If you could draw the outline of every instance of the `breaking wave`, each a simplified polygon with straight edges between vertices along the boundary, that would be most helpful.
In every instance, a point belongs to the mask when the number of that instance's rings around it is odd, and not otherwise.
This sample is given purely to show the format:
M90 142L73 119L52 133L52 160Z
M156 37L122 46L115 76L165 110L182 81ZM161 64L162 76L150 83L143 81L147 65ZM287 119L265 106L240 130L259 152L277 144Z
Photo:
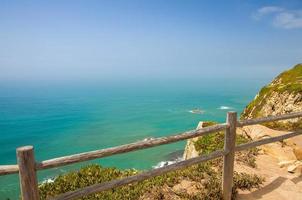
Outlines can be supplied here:
M234 108L227 106L226 106L221 106L217 109L224 110L229 110Z
M160 162L156 165L151 168L154 168L155 169L167 166L178 162L183 161L183 158L180 157L174 160L166 161L162 161Z

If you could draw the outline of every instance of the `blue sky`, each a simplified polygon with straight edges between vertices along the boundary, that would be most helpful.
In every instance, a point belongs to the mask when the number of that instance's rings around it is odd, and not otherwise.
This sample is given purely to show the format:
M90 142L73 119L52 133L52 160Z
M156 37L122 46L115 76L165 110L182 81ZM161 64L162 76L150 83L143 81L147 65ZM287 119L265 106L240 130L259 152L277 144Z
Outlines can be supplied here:
M0 80L16 81L41 80L47 81L70 80L118 80L122 79L143 80L174 79L198 78L205 77L265 78L274 76L283 70L296 64L302 62L302 1L298 0L278 1L255 0L247 1L242 0L224 1L203 1L181 0L147 1L143 0L133 1L127 0L95 1L10 1L0 0Z

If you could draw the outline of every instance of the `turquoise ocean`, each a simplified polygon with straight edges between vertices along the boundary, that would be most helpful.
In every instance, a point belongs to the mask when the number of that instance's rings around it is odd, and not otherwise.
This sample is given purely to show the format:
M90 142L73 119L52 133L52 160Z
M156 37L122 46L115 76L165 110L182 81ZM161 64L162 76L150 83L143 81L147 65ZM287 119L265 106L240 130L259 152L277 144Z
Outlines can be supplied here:
M270 79L255 80L233 79L205 80L201 79L192 81L174 81L166 82L160 81L144 83L138 82L104 83L68 83L46 84L29 83L25 84L15 83L4 83L0 85L0 165L16 164L16 148L25 145L34 145L36 159L39 161L86 151L100 149L142 140L147 138L171 135L187 130L195 129L199 121L211 120L220 122L224 122L227 111L232 110L236 111L240 114L249 101L253 99L257 92ZM103 166L112 166L120 168L150 169L162 161L173 160L181 155L186 142L177 143L87 162L49 170L39 171L38 176L40 182L71 170L74 170L89 163L97 163ZM0 200L10 198L11 200L18 199L19 187L18 175L0 176ZM189 112L193 110L201 111L196 113Z

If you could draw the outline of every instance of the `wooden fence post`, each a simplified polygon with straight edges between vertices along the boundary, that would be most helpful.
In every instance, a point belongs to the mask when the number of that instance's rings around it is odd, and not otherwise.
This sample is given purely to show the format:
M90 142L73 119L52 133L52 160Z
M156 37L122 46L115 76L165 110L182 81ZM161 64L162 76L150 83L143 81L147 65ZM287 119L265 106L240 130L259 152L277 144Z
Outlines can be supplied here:
M229 125L229 129L228 127L225 132L225 136L224 149L227 153L224 157L223 164L222 186L223 198L225 200L231 200L233 181L234 163L235 151L236 129L237 121L237 112L228 112L226 121Z
M36 172L35 161L34 154L34 150L32 146L26 146L18 148L17 147L16 154L17 152L17 157L19 169L19 176L20 182L21 194L22 200L39 200L38 188L38 184Z

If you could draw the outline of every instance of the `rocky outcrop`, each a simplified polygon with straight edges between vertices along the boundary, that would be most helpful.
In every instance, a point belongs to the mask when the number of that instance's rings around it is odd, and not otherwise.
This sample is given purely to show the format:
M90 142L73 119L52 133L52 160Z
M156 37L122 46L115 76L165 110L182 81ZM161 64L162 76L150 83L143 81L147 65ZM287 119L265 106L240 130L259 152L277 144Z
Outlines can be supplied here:
M183 158L184 160L196 157L200 154L199 153L196 149L195 147L195 143L198 139L198 137L196 138L188 139L187 142L183 156ZM204 123L205 122L199 122L199 123L196 129L199 129L203 127Z
M278 76L269 84L261 89L261 90L256 96L253 101L249 103L241 115L241 119L246 119L276 115L280 115L288 113L298 112L302 111L302 64L298 64L293 68L289 70L282 73ZM302 119L296 118L287 120L265 124L266 126L277 129L284 130L292 130L302 128Z
M290 138L281 142L277 142L264 145L260 147L259 147L264 154L269 155L279 160L280 165L283 163L288 163L289 165L292 161L294 162L298 160L302 160L302 146L299 145L302 143L302 136L297 136L293 138ZM243 134L249 137L253 140L259 140L265 138L274 137L286 134L287 132L283 131L279 131L268 128L262 125L250 125L252 126L248 126L241 128L238 129L237 134Z
M296 170L297 166L301 166L302 156L302 136L296 136L296 137L285 140L281 142L277 142L264 145L259 148L262 153L270 156L278 160L280 167L287 167L289 172L293 172ZM260 140L266 138L279 136L288 133L285 131L280 131L268 128L262 125L252 125L241 128L237 128L237 135L242 135L253 140ZM195 143L200 137L188 140L185 149L183 157L184 159L188 159L196 157L199 155L199 151L197 151L195 147ZM200 122L197 128L202 128L207 123L203 122Z

